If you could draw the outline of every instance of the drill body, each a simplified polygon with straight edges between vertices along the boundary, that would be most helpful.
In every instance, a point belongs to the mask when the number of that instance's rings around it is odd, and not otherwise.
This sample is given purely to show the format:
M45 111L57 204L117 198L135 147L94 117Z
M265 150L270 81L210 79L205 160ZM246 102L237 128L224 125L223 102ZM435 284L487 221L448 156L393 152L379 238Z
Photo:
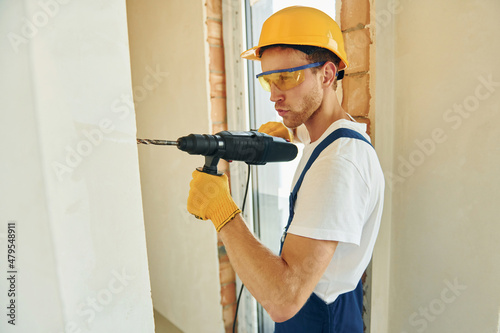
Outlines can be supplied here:
M177 147L181 150L193 155L201 155L205 156L205 165L201 171L218 176L217 165L221 158L228 161L242 161L252 165L263 165L269 162L291 161L297 156L298 150L295 145L281 138L275 137L256 131L237 132L223 131L213 135L201 134L192 134L182 137L177 140Z

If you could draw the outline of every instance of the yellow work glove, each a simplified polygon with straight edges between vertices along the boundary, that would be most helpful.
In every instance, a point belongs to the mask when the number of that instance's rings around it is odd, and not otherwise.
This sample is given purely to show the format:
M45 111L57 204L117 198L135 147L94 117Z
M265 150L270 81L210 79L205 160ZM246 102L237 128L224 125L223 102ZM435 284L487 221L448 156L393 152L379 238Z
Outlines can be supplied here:
M228 178L225 174L220 176L212 175L196 170L192 174L193 178L190 184L190 189L187 204L188 211L196 217L203 220L211 219L218 233L221 228L235 217L241 211L234 202L230 194L229 187Z
M289 142L293 142L293 136L291 132L289 130L284 124L280 122L270 121L260 126L258 130L258 132L264 133L273 136L282 138L289 141Z

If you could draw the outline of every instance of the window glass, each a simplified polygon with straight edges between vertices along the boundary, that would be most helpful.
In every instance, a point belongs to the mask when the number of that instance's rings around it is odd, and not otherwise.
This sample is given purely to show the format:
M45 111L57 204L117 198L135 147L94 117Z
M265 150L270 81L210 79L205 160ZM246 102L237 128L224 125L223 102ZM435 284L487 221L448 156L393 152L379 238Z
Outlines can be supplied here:
M299 154L294 161L285 163L273 163L253 168L253 173L254 229L257 235L263 243L278 255L281 236L288 219L289 205L289 195L295 170L300 159L302 148L299 143ZM304 0L300 1L284 0L269 0L251 1L247 0L245 5L246 11L246 25L247 49L258 44L262 25L267 18L278 10L289 6L300 5L318 8L335 19L335 0ZM283 121L274 108L274 103L270 101L270 93L263 90L254 75L262 72L259 61L248 61L250 126L255 129L269 121ZM257 318L258 322L259 332L274 332L274 324L265 311L259 306Z

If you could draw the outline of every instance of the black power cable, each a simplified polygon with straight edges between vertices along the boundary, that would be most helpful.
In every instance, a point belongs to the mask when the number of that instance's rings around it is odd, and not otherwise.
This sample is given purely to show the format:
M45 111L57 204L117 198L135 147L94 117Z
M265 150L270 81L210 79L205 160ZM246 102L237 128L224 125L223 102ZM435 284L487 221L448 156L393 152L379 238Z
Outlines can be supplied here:
M241 210L242 210L242 215L245 208L246 200L248 192L249 186L251 168L249 163L248 168L246 186L243 202ZM235 330L238 312L240 300L244 286L244 284L242 283L237 300L235 315L233 323L233 327L232 332L235 333Z
M241 207L242 212L244 211L247 197L249 187L250 175L251 170L250 168L250 164L248 164L247 179L246 183L246 187L243 201L242 208Z
M242 283L237 300L236 310L234 319L233 324L233 333L235 333L235 330L237 317L239 305L240 300L241 296L244 286Z

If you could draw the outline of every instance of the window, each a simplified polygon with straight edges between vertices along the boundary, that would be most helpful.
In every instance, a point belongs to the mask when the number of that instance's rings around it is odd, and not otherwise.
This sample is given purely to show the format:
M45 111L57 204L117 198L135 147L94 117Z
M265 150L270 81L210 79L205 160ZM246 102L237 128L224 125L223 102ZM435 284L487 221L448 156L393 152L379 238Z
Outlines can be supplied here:
M301 147L299 147L299 156L292 162L285 163L269 164L263 167L252 168L253 190L253 205L254 229L255 233L265 245L277 254L279 251L280 239L288 218L289 206L289 195L295 170L301 155ZM335 1L329 0L310 0L306 1L280 0L245 0L245 8L247 49L257 45L262 25L267 18L280 9L294 5L302 5L317 8L335 18ZM274 108L274 104L269 99L269 92L263 91L254 76L261 72L260 61L250 61L247 63L248 69L248 85L250 128L258 128L261 124L271 121L281 121ZM265 333L274 331L274 324L262 307L258 304L256 317L257 323L258 331Z

